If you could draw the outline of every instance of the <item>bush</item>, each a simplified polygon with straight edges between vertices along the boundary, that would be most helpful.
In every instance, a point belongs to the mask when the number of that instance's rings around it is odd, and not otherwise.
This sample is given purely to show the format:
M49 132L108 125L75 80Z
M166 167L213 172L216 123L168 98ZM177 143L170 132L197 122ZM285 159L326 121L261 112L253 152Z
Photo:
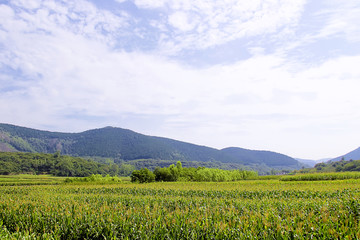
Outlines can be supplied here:
M155 180L155 174L148 169L146 168L141 168L143 169L133 171L131 175L131 182L135 182L144 183L154 182Z
M254 179L258 177L257 172L244 170L227 170L208 168L203 167L193 168L182 168L182 164L179 160L176 165L173 164L168 167L161 168L157 167L154 171L155 181L166 182L184 181L199 182L217 182L236 181L248 179ZM146 176L152 172L145 168L146 169L138 170L134 171L131 177L133 182L152 182L154 179L147 180Z

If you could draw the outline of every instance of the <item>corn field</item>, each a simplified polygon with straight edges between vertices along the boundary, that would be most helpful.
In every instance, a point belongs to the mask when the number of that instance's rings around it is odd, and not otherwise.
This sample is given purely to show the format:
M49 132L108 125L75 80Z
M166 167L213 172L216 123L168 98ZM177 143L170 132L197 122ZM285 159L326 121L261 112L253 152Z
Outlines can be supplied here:
M275 180L258 180L223 183L162 183L140 184L122 183L107 185L76 184L12 186L0 186L0 239L7 239L360 239L360 180L352 179L350 180L303 182L286 182Z
M356 179L360 179L360 172L331 172L325 173L327 172L323 173L314 173L300 174L284 176L279 179L282 181L314 181L333 180Z

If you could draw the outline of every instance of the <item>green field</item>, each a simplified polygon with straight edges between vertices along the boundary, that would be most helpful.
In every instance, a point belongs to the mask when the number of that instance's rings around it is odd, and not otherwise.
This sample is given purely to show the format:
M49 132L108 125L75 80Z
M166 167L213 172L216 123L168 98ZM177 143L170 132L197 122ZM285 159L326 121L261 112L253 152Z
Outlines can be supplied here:
M60 184L63 180L49 177L50 185L29 185L29 183L44 182L35 177L28 177L25 185L7 186L4 178L0 178L3 184L0 188L0 239L360 239L360 179L353 179L329 181L304 181L254 180L220 183L199 183L179 182L136 184L124 181L116 184L102 184L82 183ZM14 183L21 181L19 177L8 178Z
M20 175L0 175L0 186L12 186L17 185L21 186L28 185L49 185L62 184L66 178L64 177L56 177L49 175L38 175L26 174L22 174Z

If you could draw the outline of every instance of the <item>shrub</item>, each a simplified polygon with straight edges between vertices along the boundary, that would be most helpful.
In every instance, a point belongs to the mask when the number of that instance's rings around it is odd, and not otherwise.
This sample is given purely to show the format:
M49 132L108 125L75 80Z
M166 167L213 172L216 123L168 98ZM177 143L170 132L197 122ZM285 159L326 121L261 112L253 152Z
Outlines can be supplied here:
M143 169L133 171L131 175L131 182L135 182L144 183L154 182L155 180L155 174L148 169L146 168L141 168Z

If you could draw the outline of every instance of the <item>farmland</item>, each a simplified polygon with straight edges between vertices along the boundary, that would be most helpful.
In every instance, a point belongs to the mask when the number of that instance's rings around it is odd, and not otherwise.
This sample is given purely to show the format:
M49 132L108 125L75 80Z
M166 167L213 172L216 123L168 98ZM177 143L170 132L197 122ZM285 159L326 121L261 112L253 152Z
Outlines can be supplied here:
M67 184L31 185L0 186L0 239L7 239L312 239L360 239L360 179L354 179L327 181L282 181L274 180L253 180L217 183L161 182L145 184L137 184L124 181L114 184L76 183Z

